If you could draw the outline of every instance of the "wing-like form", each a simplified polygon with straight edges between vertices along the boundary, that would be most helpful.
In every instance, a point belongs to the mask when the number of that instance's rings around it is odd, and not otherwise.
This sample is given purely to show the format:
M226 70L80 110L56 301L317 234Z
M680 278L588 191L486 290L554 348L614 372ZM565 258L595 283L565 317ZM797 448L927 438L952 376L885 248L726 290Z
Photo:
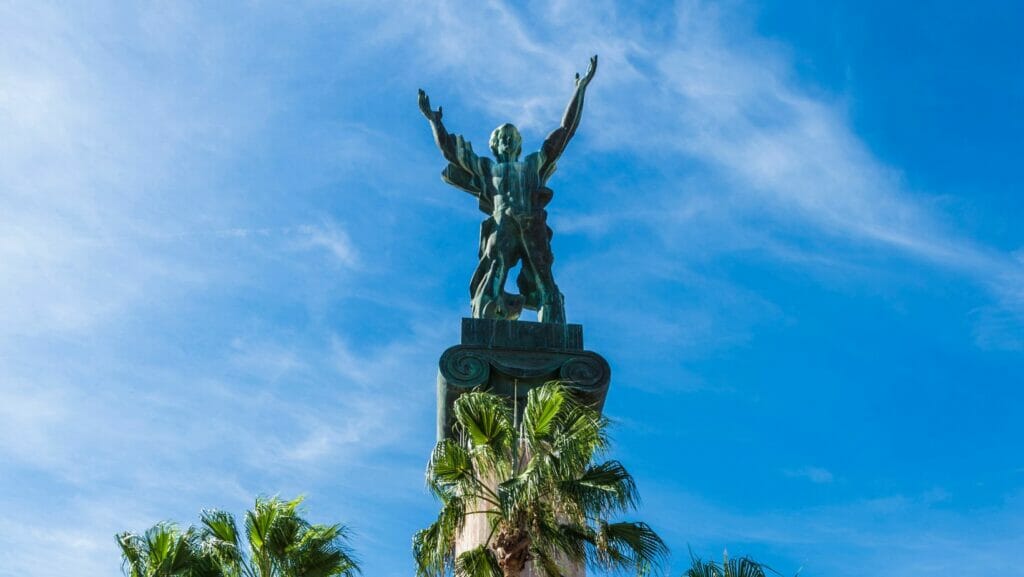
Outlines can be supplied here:
M455 157L444 170L442 174L442 179L449 184L476 196L479 200L480 211L490 215L493 210L493 190L489 184L490 162L488 158L480 158L474 153L471 143L459 135L450 135L448 144Z

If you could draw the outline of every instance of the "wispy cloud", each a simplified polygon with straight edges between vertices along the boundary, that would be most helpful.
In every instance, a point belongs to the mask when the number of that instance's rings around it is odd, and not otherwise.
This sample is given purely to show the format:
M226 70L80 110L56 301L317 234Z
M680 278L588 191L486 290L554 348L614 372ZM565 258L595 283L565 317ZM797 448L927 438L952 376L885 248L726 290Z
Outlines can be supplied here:
M788 469L783 472L790 477L803 478L818 484L824 484L833 482L834 478L833 474L828 470L820 467L812 466L807 466L796 469Z
M212 89L221 81L198 70L169 70L172 58L182 55L203 59L209 46L186 44L160 46L146 42L151 62L130 57L117 46L157 40L176 28L169 25L153 36L139 27L141 21L115 10L79 11L36 3L2 7L5 48L0 55L5 84L0 93L0 133L0 190L5 208L0 217L0 306L4 312L6 334L47 334L51 331L87 331L157 296L200 278L197 263L181 256L174 248L148 242L154 233L176 229L184 221L203 220L221 199L204 196L202 178L195 178L253 121L243 122L241 108L195 105L195 98L171 98L178 81L199 91ZM94 25L110 31L102 38L80 32Z
M354 268L358 263L358 254L347 233L336 223L328 221L320 225L303 225L299 230L304 236L307 243L311 246L325 249L343 265Z

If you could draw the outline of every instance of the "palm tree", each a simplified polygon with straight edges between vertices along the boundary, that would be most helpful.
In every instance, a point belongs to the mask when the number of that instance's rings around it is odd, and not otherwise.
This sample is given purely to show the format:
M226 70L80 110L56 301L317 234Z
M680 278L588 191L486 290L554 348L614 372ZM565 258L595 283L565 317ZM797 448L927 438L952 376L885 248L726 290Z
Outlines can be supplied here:
M174 523L158 523L141 535L125 532L114 536L122 553L122 570L127 577L222 577L219 567L211 558L203 554L198 534L192 527L182 532Z
M723 553L723 561L720 565L712 561L704 561L691 552L691 567L684 573L682 577L766 577L766 570L779 575L776 571L748 557L743 557L730 559L727 552Z
M593 568L614 571L630 570L643 577L664 560L668 550L661 539L645 522L612 522L608 517L632 510L639 500L634 481L618 461L594 462L608 450L607 421L592 409L573 401L570 390L554 382L529 391L520 426L506 401L492 393L476 392L464 394L454 403L455 437L437 443L427 468L427 484L442 504L437 520L413 538L413 550L420 577L443 577L451 572L460 577L518 577L530 561L538 574L548 577L561 577L560 563L585 564ZM481 515L488 521L489 534L484 543L456 555L456 539L468 516Z
M245 514L244 546L233 516L225 511L207 510L202 513L200 537L203 549L222 568L224 577L355 577L360 571L347 542L347 529L341 525L314 525L302 518L297 510L303 497L288 501L274 498L257 498L254 508Z

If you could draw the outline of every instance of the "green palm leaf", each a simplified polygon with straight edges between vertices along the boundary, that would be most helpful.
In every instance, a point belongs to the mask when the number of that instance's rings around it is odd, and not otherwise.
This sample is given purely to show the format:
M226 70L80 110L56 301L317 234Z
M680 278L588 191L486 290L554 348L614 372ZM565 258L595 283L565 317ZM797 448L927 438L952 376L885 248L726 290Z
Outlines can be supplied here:
M622 464L617 461L609 461L590 466L578 477L564 480L559 483L559 497L564 501L574 503L585 516L599 516L618 511L627 511L636 507L639 499L634 481Z
M287 502L276 497L266 498L257 498L254 508L246 513L244 546L233 516L228 512L213 510L202 511L200 530L191 528L182 532L170 523L159 523L141 536L128 533L117 534L117 541L122 553L124 574L130 577L353 577L359 573L359 567L348 544L349 536L343 525L318 525L309 523L298 512L302 497Z
M461 554L457 559L455 565L455 573L456 577L503 577L502 571L492 551L482 544Z
M684 573L684 577L722 577L722 570L712 561L703 561L698 558L693 558L691 562L691 567Z
M650 527L642 523L606 523L604 518L633 509L639 500L634 481L619 461L595 462L608 448L607 419L573 399L570 390L554 382L529 391L521 427L514 427L508 400L482 391L462 395L454 404L455 438L438 442L427 469L428 484L443 505L437 520L413 538L413 549L419 577L442 577L451 571L458 577L490 577L516 574L526 561L537 575L561 577L560 563L592 565L595 569L631 572L643 577L664 561L666 546ZM454 547L464 518L471 515L485 515L491 535L477 546L456 556Z
M242 573L242 567L243 557L239 542L239 533L233 517L227 512L216 510L204 510L201 515L201 542L206 554L215 559L223 569L225 577L240 577Z
M471 462L471 457L465 449L453 440L445 440L438 443L432 453L427 472L428 485L437 493L447 494L451 488L463 487L474 482L474 469Z
M546 385L529 391L523 419L524 432L531 445L535 445L542 439L549 436L555 429L556 419L566 401L565 389L557 386Z
M191 528L181 532L173 523L158 523L141 535L122 533L115 537L122 554L122 571L129 577L218 577L222 574L218 569L216 563L204 553L195 530Z
M423 577L441 577L453 567L454 558L455 542L458 531L462 528L467 510L464 499L456 496L446 500L436 521L427 528L417 533L413 540L414 556L417 562L417 574Z
M711 560L705 561L695 555L691 549L690 553L691 565L683 575L685 577L766 577L767 571L778 575L782 575L766 565L757 562L749 557L729 558L727 553L723 554L723 562L719 564Z
M647 524L640 522L621 522L608 524L601 523L596 536L597 546L597 559L609 569L628 569L631 565L638 575L647 575L653 567L662 564L668 553L667 547L662 540Z
M494 454L500 453L508 448L514 432L509 407L497 396L480 392L473 392L462 395L454 404L453 413L457 423L470 439L474 448L485 449Z

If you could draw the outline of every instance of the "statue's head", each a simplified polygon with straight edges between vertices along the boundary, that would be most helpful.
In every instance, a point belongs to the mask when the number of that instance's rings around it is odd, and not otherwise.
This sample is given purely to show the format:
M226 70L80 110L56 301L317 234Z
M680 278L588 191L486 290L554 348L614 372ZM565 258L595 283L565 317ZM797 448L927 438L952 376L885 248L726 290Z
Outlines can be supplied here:
M494 130L491 135L489 143L490 148L497 160L517 160L521 152L522 140L519 132L515 126L509 123L505 123Z

